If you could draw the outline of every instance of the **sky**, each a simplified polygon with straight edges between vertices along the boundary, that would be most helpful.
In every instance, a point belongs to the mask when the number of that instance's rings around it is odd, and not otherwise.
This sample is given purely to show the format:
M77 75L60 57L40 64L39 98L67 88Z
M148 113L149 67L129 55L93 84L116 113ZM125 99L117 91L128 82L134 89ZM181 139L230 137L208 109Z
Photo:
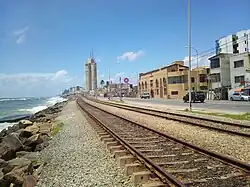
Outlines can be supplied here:
M167 65L176 60L187 60L187 23L187 0L77 0L21 0L0 0L0 97L49 96L58 94L65 88L77 85L84 86L85 82L84 65L93 47L98 70L98 85L101 80L108 80L110 71L110 77L114 81L128 77L131 83L136 83L139 72L146 72ZM201 53L213 49L215 45L215 40L241 30L250 28L250 0L240 0L236 2L231 0L191 0L191 18L192 36L191 45ZM207 65L207 55L204 59L200 58L200 65ZM192 50L193 62L196 54Z

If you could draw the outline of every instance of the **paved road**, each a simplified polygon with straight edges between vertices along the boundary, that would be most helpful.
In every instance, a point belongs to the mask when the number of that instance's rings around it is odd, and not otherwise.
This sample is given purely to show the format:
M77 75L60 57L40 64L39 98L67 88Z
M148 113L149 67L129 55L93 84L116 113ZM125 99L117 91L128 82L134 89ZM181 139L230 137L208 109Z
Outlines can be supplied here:
M225 113L237 113L250 112L250 102L232 101L227 101L221 100L223 101L213 100L209 101L209 100L202 103L192 103L192 108L195 109L211 111L217 111ZM180 107L180 109L184 109L189 107L189 103L185 103L181 100L173 100L153 99L148 99L130 98L124 98L124 100L139 102L147 104L147 103L156 104L161 104L173 106Z

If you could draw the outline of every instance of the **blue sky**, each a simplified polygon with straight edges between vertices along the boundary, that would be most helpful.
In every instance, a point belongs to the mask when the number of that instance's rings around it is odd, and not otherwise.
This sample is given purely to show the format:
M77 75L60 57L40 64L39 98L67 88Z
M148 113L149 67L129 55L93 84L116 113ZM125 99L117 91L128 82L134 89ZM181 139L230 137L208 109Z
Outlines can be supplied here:
M137 72L143 72L166 65L175 60L183 60L187 55L187 12L187 0L70 0L45 0L41 1L35 0L0 0L0 97L29 96L35 96L54 95L66 87L77 84L84 85L84 64L92 48L94 48L94 54L98 62L98 71L99 79L108 79L108 69L111 68L111 78L117 80L119 75L130 78L135 83ZM216 39L230 34L240 30L250 28L250 0L226 1L211 0L207 1L191 0L192 22L192 45L201 52L214 48Z

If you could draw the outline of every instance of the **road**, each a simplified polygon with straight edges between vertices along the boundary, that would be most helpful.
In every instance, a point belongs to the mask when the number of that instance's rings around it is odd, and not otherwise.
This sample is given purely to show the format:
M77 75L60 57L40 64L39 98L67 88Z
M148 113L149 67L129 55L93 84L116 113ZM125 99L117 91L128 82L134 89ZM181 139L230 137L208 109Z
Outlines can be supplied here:
M217 100L209 100L202 103L192 103L192 108L196 110L202 110L210 112L232 113L241 113L250 112L250 102L233 101ZM170 107L172 106L176 108L183 109L183 110L189 107L189 103L185 103L181 100L172 100L154 99L150 99L130 98L124 98L124 101L133 101L138 103L147 104L158 104L165 105Z

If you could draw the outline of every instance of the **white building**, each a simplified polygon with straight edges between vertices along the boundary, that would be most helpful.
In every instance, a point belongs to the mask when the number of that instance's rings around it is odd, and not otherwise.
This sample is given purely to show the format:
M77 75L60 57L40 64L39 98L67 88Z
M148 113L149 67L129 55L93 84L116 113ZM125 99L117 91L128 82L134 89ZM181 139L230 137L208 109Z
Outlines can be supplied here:
M97 66L94 58L92 57L90 58L86 61L85 68L86 84L86 91L96 90L97 88L97 69L96 65Z
M250 84L250 54L248 53L244 53L240 54L234 55L230 57L230 65L231 83L231 87L233 88L237 88L243 86L248 86L246 85Z
M223 37L217 40L216 41L216 54L222 53L226 53L235 54L249 52L250 36L250 29L246 30L242 30L234 34Z
M227 99L227 92L228 90L231 86L230 66L230 56L231 58L232 54L227 54L221 53L209 58L210 62L210 74L211 84L210 89L214 90L216 92L220 93L222 99Z

